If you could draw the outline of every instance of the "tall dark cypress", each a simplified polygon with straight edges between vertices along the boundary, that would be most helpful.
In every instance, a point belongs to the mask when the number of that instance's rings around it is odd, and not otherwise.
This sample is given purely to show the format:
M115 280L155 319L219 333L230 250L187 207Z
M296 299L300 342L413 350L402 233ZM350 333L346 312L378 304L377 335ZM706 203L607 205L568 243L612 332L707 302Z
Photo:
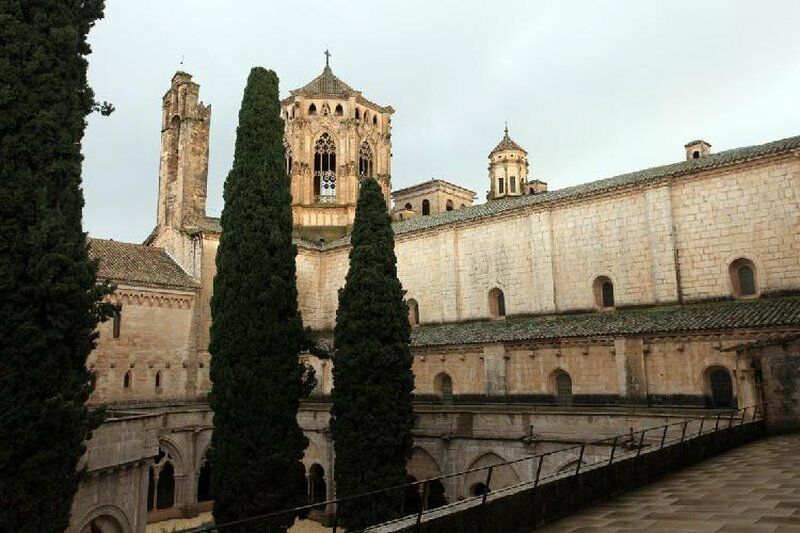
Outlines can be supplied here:
M214 412L214 427L211 454L215 520L218 524L305 504L305 471L301 461L307 441L298 425L296 417L302 392L303 368L298 359L303 333L297 302L295 247L292 243L292 222L290 184L286 173L283 141L284 123L280 116L277 74L256 66L250 73L241 105L233 165L224 186L225 205L221 216L222 234L216 258L217 269L211 306L212 318L210 350L212 389L208 399ZM291 524L293 516L272 522L278 528Z
M413 378L408 311L397 275L394 236L381 188L374 179L365 179L361 186L351 240L350 265L344 288L340 290L334 336L335 356L333 370L334 383L331 426L335 449L335 477L338 498L404 483L406 479L406 462L412 447L413 408L412 403ZM395 516L401 511L403 493L399 492L339 503L338 511L342 524L349 529L359 529Z
M94 346L97 323L109 309L100 302L110 287L95 285L97 266L88 260L86 236L82 229L81 143L86 125L85 116L94 108L93 93L86 81L88 45L86 37L94 22L103 16L103 0L1 0L0 5L0 531L31 532L61 532L68 526L71 503L82 474L76 467L85 449L84 443L100 420L84 406L92 390L92 379L85 362Z

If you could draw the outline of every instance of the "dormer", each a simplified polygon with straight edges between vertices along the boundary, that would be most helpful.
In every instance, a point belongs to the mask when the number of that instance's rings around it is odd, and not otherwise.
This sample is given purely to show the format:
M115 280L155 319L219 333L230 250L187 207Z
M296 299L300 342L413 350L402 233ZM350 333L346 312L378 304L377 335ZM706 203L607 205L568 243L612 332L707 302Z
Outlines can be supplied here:
M698 159L711 154L711 145L707 142L703 140L696 140L685 144L686 156L687 161Z

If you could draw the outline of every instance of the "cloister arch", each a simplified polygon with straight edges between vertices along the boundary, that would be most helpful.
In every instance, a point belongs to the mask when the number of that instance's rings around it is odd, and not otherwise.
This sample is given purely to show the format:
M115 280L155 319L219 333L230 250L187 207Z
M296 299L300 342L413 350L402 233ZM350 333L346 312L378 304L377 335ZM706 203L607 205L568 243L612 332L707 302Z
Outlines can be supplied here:
M79 530L82 533L130 533L133 531L127 516L121 509L113 505L107 504L98 507L90 511L79 523L83 524Z
M485 490L485 485L488 467L504 463L506 460L499 455L493 452L485 452L473 460L468 467L467 470L479 468L486 468L484 469L465 475L463 492L468 497L482 494L481 490ZM505 465L493 468L491 482L489 487L491 491L496 491L500 489L515 485L520 483L520 478L513 467L513 465Z

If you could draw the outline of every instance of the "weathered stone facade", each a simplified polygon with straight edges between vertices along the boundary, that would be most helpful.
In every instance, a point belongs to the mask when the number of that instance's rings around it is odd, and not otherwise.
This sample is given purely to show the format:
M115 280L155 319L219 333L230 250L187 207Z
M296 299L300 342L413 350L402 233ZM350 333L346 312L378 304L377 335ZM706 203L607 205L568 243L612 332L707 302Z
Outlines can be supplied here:
M409 474L418 479L548 450L567 442L583 442L687 416L698 408L750 407L768 397L775 405L776 428L799 426L797 387L792 375L797 367L796 335L800 326L800 137L713 154L707 144L688 144L686 161L547 193L545 183L529 179L527 153L507 136L489 156L490 202L472 207L465 201L471 192L456 186L431 192L431 215L405 218L394 223L399 277L414 309L412 342L418 418ZM194 513L208 507L203 488L212 418L202 400L210 389L208 343L219 221L204 214L210 108L199 103L199 88L186 73L177 73L163 101L162 148L157 225L143 246L92 240L90 249L101 264L100 276L119 284L113 299L123 305L119 321L101 324L98 348L89 359L98 383L91 403L126 407L94 435L87 456L90 474L75 502L73 529L80 532L93 520L102 531L142 531L146 521ZM328 65L320 76L282 102L296 234L299 305L305 324L329 336L348 266L348 227L352 224L359 178L375 175L390 198L391 108L375 105L334 76ZM319 386L298 417L310 441L306 456L310 499L335 496L327 400L332 388L332 360L300 355L316 369ZM449 501L469 495L478 479L461 479L442 487ZM495 472L500 485L531 478L532 472L506 468ZM589 446L586 457L602 457L606 449ZM464 200L447 209L450 192ZM416 198L411 211L421 216L421 199ZM554 472L565 464L545 465Z

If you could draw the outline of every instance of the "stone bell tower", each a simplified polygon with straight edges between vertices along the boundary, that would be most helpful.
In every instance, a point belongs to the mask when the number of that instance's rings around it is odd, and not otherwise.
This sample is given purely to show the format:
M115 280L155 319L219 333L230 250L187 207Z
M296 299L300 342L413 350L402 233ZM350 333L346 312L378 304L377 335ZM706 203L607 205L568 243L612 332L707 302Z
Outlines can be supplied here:
M390 139L392 107L375 104L334 75L329 63L330 54L326 52L326 64L321 74L302 88L290 91L290 96L282 101L282 117L285 121L286 165L291 178L293 221L296 234L302 238L314 241L329 241L344 236L353 224L360 178L375 177L383 189L388 206L391 189L391 143Z
M199 101L199 85L193 82L190 74L179 71L173 76L170 88L163 97L162 114L161 145L157 223L160 228L169 227L180 229L199 217L205 217L209 147L209 132L211 109Z
M510 138L507 125L503 137L497 146L490 152L488 169L489 173L490 186L487 199L492 200L503 198L520 196L526 193L528 178L528 167L527 152Z

